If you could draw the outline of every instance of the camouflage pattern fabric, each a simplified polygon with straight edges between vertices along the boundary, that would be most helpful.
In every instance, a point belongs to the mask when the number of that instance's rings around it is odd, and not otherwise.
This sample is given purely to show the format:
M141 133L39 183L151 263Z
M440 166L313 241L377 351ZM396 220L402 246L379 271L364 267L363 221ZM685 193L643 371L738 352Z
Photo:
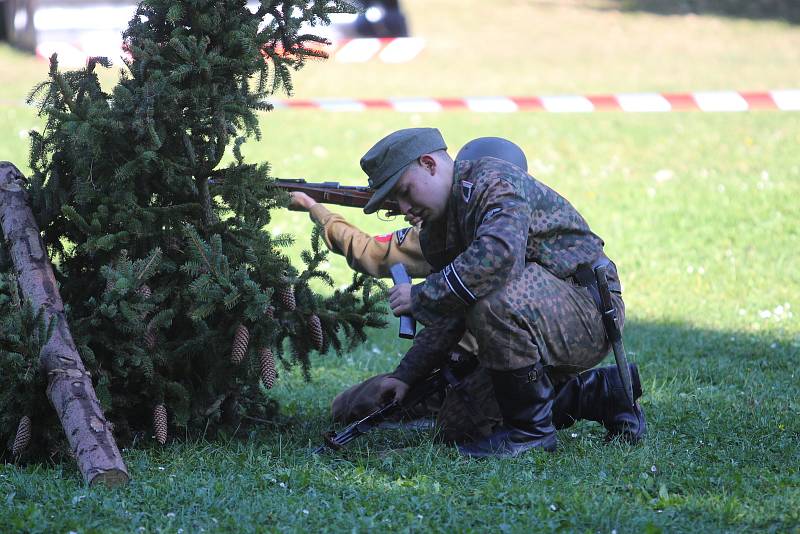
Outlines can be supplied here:
M349 424L365 417L385 404L378 394L381 380L390 375L386 374L379 374L349 388L335 397L331 407L331 414L334 422L342 424ZM401 419L413 419L421 417L432 417L437 414L442 403L442 397L433 396L424 403L409 410Z
M382 236L371 236L347 221L340 215L329 210L323 204L315 204L310 211L311 219L317 224L322 226L324 241L329 250L345 257L348 264L355 271L378 277L389 277L390 266L396 263L402 263L412 278L424 277L432 272L431 266L422 255L419 236L420 232L419 227L406 227ZM474 354L478 352L477 342L467 331L458 343L461 350ZM452 348L445 345L444 349Z
M422 417L436 417L436 437L446 442L464 443L489 435L494 427L501 419L489 375L484 369L479 368L462 381L458 391L448 387L443 399L438 396L430 397L424 405L417 406L401 419L406 420ZM357 421L383 405L377 393L380 382L388 374L380 374L349 388L334 399L331 408L333 420L339 424L345 425Z
M494 394L494 390L489 373L482 367L478 367L475 371L462 380L459 390L448 389L436 420L437 437L447 443L465 443L477 440L488 436L493 432L494 427L502 422L502 417Z
M537 263L526 264L522 273L498 290L475 303L467 312L467 325L478 341L482 364L489 369L512 370L531 365L541 360L545 366L556 368L562 373L576 373L597 365L610 350L601 315L588 289L571 282L560 279ZM624 304L618 294L612 292L612 299L618 310L620 325L624 322Z
M602 240L592 232L584 219L566 199L517 167L499 159L487 157L476 161L457 162L445 220L423 226L420 236L422 252L437 272L428 276L423 283L412 286L412 307L415 318L428 326L418 334L419 341L431 344L449 342L458 330L465 330L467 325L478 340L481 364L491 369L512 370L540 361L563 372L579 371L595 365L608 351L600 315L587 289L577 286L571 278L579 265L605 258ZM411 348L392 375L410 384L426 375L438 363L429 350ZM611 263L608 270L609 287L615 294L616 303L622 311L621 288L615 266Z

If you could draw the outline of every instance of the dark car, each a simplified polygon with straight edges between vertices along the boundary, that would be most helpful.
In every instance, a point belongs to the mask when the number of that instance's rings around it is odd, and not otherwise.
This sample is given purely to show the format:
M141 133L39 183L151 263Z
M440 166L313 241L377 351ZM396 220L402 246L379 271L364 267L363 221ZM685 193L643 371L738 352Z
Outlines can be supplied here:
M354 26L354 37L376 37L380 38L399 37L407 37L409 33L406 19L401 10L399 0L371 0L360 2L363 11L357 16Z

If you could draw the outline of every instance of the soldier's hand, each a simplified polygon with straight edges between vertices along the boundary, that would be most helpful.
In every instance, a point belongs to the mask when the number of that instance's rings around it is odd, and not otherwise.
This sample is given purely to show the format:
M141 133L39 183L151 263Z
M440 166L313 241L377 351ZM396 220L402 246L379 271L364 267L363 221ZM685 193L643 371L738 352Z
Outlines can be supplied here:
M293 211L309 211L317 202L305 193L295 191L290 193L290 203L288 208Z
M416 226L422 222L423 222L422 218L416 215L409 213L404 216L404 219L412 226Z
M398 379L390 376L386 376L380 382L378 391L381 401L388 403L393 402L391 401L401 402L409 390L409 385Z
M411 284L406 283L396 285L389 290L389 304L395 316L408 315L412 315Z

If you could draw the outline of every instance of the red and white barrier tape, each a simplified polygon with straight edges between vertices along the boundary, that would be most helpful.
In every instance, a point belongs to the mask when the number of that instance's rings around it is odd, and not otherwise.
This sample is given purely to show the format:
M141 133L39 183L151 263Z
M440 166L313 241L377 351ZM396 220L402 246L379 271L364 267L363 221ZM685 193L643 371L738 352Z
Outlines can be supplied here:
M413 60L425 47L425 39L410 37L403 38L361 38L344 40L335 42L325 49L333 60L343 63L356 63L365 62L375 58L384 63L404 63Z
M361 38L336 41L330 45L316 47L328 53L332 60L342 63L361 63L375 59L381 62L395 64L409 62L418 56L425 46L425 41L420 38L407 37L405 38ZM79 68L85 66L90 56L106 56L116 62L117 58L125 57L122 47L121 34L110 32L101 34L87 33L72 42L62 41L42 41L36 48L37 56L47 60L54 53L58 53L59 63L67 68Z
M753 110L767 110L800 111L800 88L759 92L716 91L683 93L641 93L581 96L577 95L510 97L425 98L355 99L339 99L279 100L271 102L276 108L309 109L343 112L358 112L373 109L388 110L402 112L435 112L451 110L463 110L498 113L528 111L559 112L583 112L606 111L641 112L693 111L714 112L737 112Z

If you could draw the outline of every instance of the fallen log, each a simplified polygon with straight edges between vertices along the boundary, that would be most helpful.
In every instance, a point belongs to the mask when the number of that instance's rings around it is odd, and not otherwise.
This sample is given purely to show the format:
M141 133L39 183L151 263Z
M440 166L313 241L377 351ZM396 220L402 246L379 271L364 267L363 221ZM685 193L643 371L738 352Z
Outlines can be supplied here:
M88 373L78 353L65 317L63 302L58 291L54 273L41 238L39 230L28 203L28 195L23 186L25 179L18 169L10 162L0 162L0 220L6 248L10 253L20 286L21 294L32 303L34 311L43 308L46 322L56 320L52 335L40 352L40 364L48 376L47 396L57 413L77 462L79 469L88 483L115 486L127 483L129 475L111 431L111 425L105 418Z

